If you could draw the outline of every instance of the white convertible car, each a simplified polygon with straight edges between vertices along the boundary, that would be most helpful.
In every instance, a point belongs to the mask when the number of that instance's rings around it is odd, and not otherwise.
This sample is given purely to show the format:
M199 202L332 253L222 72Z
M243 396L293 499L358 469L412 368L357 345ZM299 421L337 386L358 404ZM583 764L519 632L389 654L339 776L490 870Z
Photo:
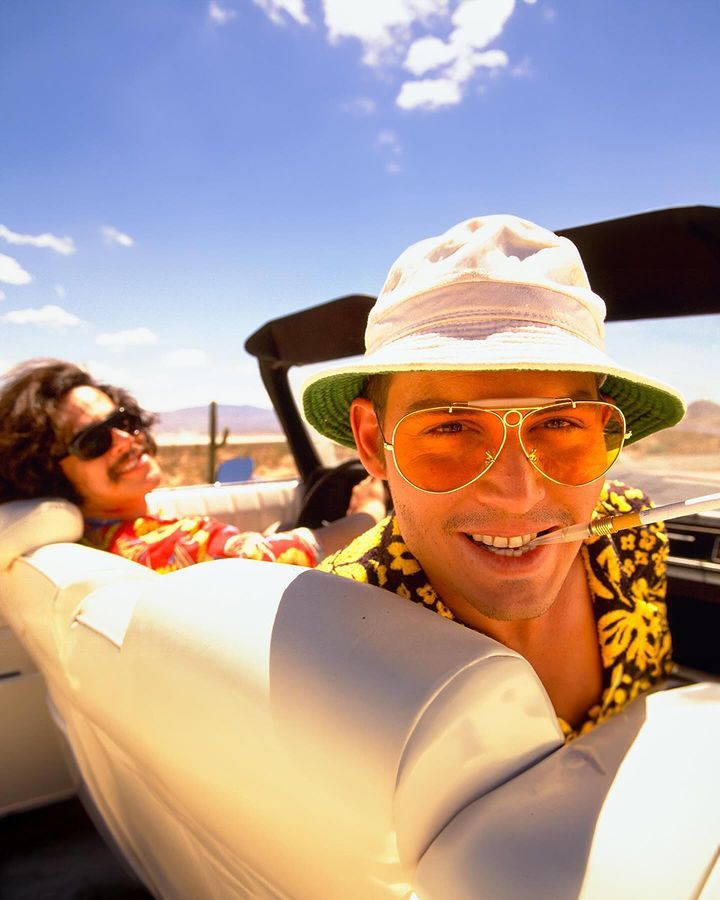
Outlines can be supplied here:
M551 703L529 663L505 646L382 591L311 570L244 560L223 560L163 576L121 558L76 544L83 528L80 514L71 504L53 499L0 506L0 892L2 898L153 897L171 900L246 898L417 898L421 900L666 898L696 900L720 896L719 660L720 515L690 516L673 527L669 607L680 666L676 677L589 734L564 746ZM278 520L313 524L344 511L350 486L361 474L356 461L323 467L298 414L287 379L291 366L359 352L370 297L350 297L268 324L248 340L299 465L298 480L157 490L152 503L169 513L204 512L256 530ZM669 210L572 230L597 290L607 297L611 319L720 311L720 209ZM646 231L653 250L635 272L623 267L624 230ZM661 253L664 239L686 246L686 269ZM78 797L95 825L79 827ZM623 296L606 273L622 269Z

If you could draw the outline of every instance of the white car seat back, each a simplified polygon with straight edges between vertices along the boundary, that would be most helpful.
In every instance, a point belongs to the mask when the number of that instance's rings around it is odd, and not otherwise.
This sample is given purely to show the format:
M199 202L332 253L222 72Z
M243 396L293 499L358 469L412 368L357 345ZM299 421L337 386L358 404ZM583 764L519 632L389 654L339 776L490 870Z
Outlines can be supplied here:
M293 521L298 507L298 486L296 480L285 480L229 485L203 485L175 488L160 488L148 494L148 506L153 513L171 518L177 518L187 515L208 515L233 525L242 530L263 530L276 523Z
M562 740L548 698L528 664L506 648L382 591L310 570L244 560L223 560L163 576L122 558L62 542L16 558L0 576L0 595L8 620L46 679L57 721L70 749L84 790L127 860L157 896L381 897L409 891L418 858L450 819L464 806L559 746ZM59 506L58 529L44 532L41 541L77 539L82 524L76 510ZM23 516L42 517L39 504L4 510L15 543L5 558L35 545L17 540Z
M7 569L15 559L49 543L70 542L78 540L83 533L83 520L79 509L73 504L61 499L48 499L44 500L21 500L0 504L0 570Z
M453 815L477 797L549 753L563 742L547 696L526 661L502 646L380 590L309 570L244 560L223 560L135 584L129 600L121 582L102 586L87 596L63 645L63 660L71 690L61 711L82 775L115 838L151 888L163 897L246 896L244 885L253 885L253 896L354 897L394 896L401 884L409 891L418 858Z
M0 505L0 722L4 723L0 748L0 815L23 810L62 799L74 793L75 788L68 769L60 740L47 708L45 682L27 648L18 638L5 620L3 599L23 603L38 592L53 595L56 587L43 575L26 566L20 557L47 543L76 540L82 532L82 518L77 508L63 500L12 502ZM26 624L21 619L18 626L24 629L28 643L33 643Z

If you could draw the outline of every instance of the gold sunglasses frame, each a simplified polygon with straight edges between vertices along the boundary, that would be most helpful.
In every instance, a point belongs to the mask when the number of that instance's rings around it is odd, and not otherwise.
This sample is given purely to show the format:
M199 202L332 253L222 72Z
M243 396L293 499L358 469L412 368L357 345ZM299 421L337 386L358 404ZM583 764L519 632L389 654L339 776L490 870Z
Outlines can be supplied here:
M551 482L566 487L581 487L596 481L605 475L618 459L626 441L633 433L627 430L627 424L623 412L617 405L601 400L576 400L572 398L555 398L545 403L529 406L505 406L506 401L500 401L492 406L486 405L488 401L470 401L452 402L446 405L429 407L410 411L401 417L393 428L390 442L386 438L376 410L376 415L384 449L392 453L394 466L404 481L417 490L429 494L447 494L462 490L479 480L496 462L506 443L509 428L518 428L518 442L526 459L536 471ZM460 486L443 491L435 491L420 487L412 482L403 472L396 459L394 444L397 431L405 419L422 412L446 411L450 414L454 411L463 409L480 411L490 413L500 420L503 426L503 439L495 455L486 452L489 459L487 466L478 474ZM578 405L590 405L610 408L619 415L622 425L623 436L616 457L605 470L594 478L576 485L559 481L546 474L537 464L533 451L528 452L523 442L520 428L525 419L534 412L551 409L555 407L575 409ZM517 421L512 422L507 419L513 413L518 415Z

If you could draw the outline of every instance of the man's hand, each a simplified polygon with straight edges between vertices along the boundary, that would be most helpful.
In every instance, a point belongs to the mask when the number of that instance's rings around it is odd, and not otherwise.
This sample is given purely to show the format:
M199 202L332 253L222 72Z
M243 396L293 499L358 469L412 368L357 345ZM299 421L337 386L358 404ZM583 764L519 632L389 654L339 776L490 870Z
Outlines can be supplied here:
M364 513L372 518L375 524L387 515L384 484L382 480L369 476L353 487L349 505L346 514L350 516L356 513Z

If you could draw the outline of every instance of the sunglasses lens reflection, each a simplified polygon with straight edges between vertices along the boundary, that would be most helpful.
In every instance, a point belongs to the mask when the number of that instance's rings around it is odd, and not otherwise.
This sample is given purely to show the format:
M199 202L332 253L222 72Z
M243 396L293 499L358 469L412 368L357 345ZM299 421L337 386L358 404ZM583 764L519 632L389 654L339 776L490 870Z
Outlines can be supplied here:
M443 492L463 486L487 470L502 445L504 430L501 418L491 413L470 409L446 409L420 410L400 420L393 439L396 464L406 479L417 487L430 492Z
M532 412L524 421L521 428L521 441L531 462L541 472L553 480L563 484L577 486L589 483L605 474L618 457L623 445L625 433L625 422L620 412L615 407L601 403L578 403L574 407L570 405Z
M76 436L71 442L68 449L71 454L84 461L88 461L98 458L107 452L112 445L113 436L112 429L118 429L130 434L138 434L142 429L142 423L140 417L121 409L104 421L91 426Z
M95 426L81 435L75 447L76 455L83 460L90 460L98 457L104 454L110 447L112 443L112 430L105 424Z
M505 435L502 415L487 410L452 407L417 411L400 420L392 437L397 468L409 482L420 489L437 493L455 490L470 483L488 470L503 446ZM567 485L580 486L601 477L618 457L624 441L625 423L621 413L612 405L600 402L559 404L533 411L526 415L520 428L520 440L525 454L536 469L552 480Z

